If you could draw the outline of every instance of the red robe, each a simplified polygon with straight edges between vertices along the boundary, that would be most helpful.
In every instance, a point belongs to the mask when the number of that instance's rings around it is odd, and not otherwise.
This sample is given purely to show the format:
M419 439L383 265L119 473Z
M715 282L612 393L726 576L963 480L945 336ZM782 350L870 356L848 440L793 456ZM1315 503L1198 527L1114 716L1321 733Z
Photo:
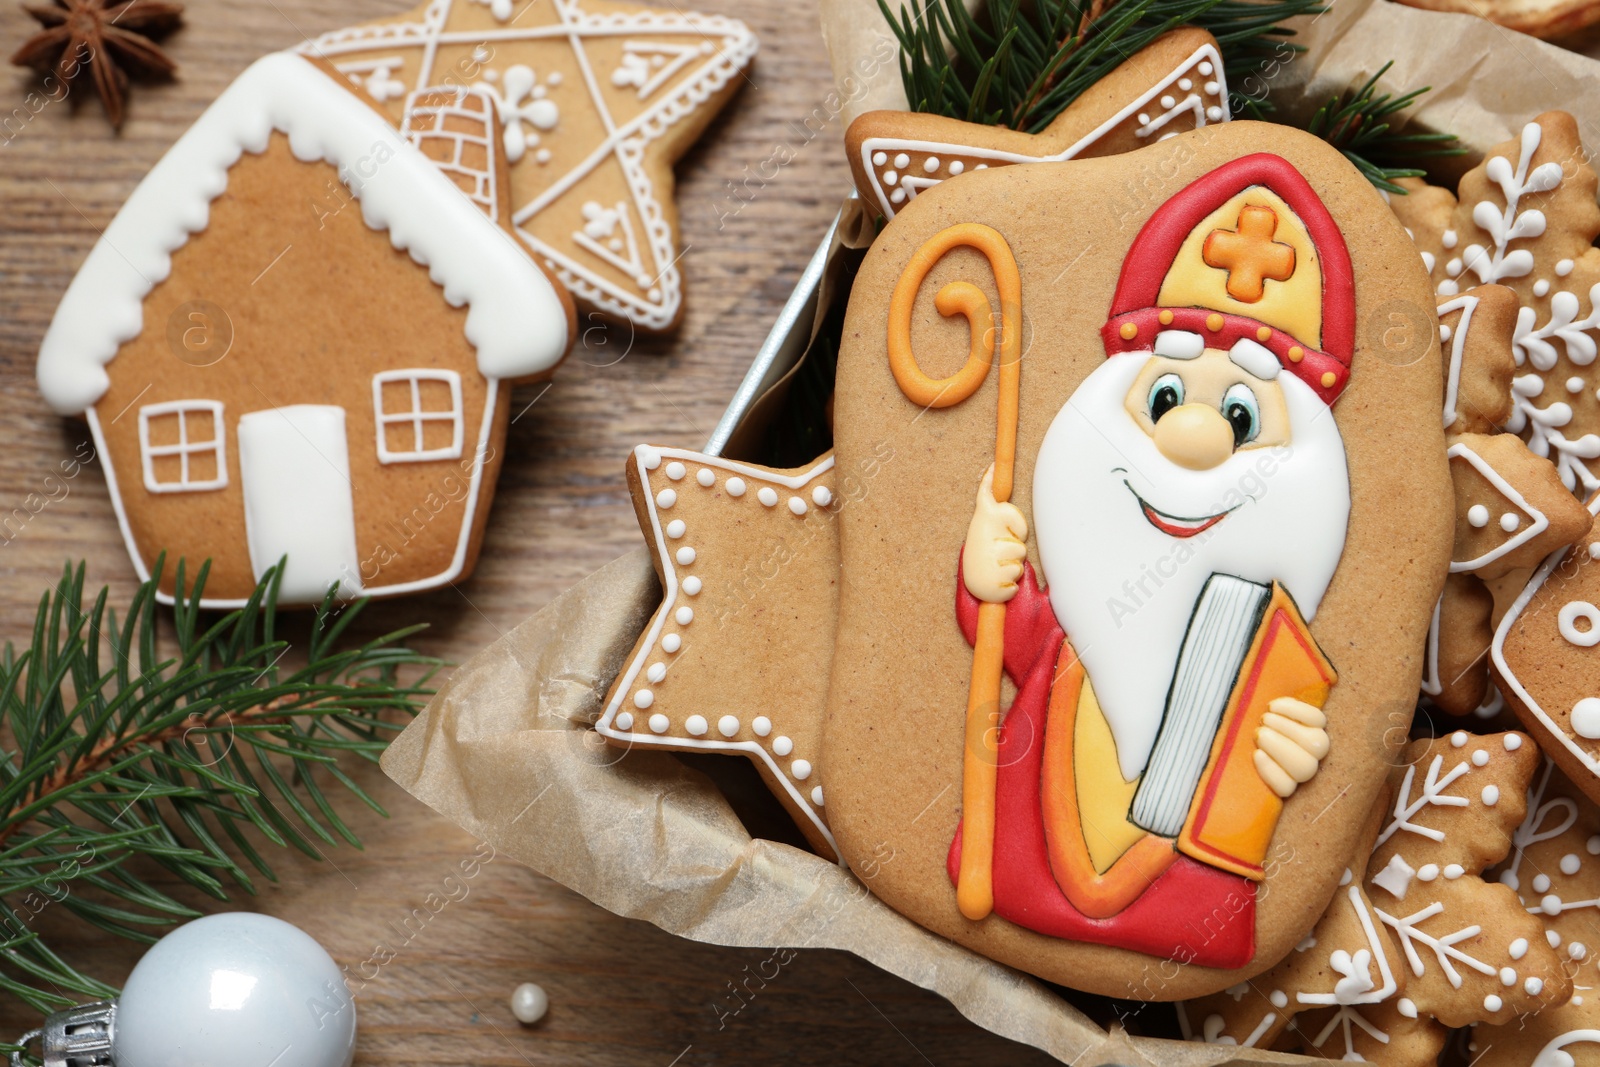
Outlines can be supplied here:
M1048 936L1107 945L1186 963L1222 968L1243 967L1254 955L1256 886L1250 879L1212 867L1182 854L1127 907L1109 918L1089 918L1071 904L1058 884L1049 859L1040 790L1045 731L1054 672L1066 638L1053 613L1048 594L1039 588L1031 565L1027 565L1016 596L1008 602L1005 621L1004 667L1019 691L999 730L993 871L994 912L1013 923ZM979 602L967 589L957 567L956 616L969 645L975 642ZM952 883L958 878L962 831L958 826L946 863Z

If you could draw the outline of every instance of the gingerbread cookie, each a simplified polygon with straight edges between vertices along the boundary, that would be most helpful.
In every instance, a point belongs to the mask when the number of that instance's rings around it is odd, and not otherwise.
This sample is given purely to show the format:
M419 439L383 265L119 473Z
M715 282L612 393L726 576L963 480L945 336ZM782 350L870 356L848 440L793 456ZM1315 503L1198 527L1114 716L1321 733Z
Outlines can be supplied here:
M205 607L238 607L281 558L279 603L312 604L328 594L384 596L437 587L471 573L500 463L512 383L551 375L566 351L574 329L572 303L509 236L510 209L495 117L487 101L466 93L425 94L407 139L337 73L294 55L272 55L251 66L212 104L137 186L75 276L40 347L40 390L58 413L86 415L134 566L147 579L162 554L187 561L190 576L209 559ZM174 568L167 566L160 593L171 600ZM440 169L446 142L452 170Z
M319 36L300 50L325 58L381 102L398 126L408 121L408 94L429 86L467 86L490 94L504 126L504 148L511 165L510 196L516 233L582 302L654 332L673 328L683 311L673 166L740 86L758 46L745 24L730 18L609 0L430 0L410 13Z
M846 132L847 154L860 196L890 219L921 192L952 176L1025 162L1056 161L1122 153L1188 130L1229 120L1229 94L1218 44L1208 31L1188 26L1165 34L1134 54L1085 92L1038 135L916 112L876 111L859 115Z
M1600 20L1600 5L1591 0L1399 0L1411 6L1436 11L1464 13L1484 18L1513 30L1548 39L1560 37L1577 32Z
M1600 798L1600 660L1600 527L1594 527L1565 553L1554 554L1542 564L1500 621L1492 644L1491 663L1510 706L1566 774L1591 798ZM1589 501L1588 514L1600 513L1599 492Z

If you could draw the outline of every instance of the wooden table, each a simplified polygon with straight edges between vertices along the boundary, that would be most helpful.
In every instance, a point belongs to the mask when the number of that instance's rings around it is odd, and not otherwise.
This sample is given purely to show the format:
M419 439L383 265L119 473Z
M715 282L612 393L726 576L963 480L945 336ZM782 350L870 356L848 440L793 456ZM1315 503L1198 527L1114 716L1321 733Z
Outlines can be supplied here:
M805 951L739 1013L720 1024L716 1005L767 953L694 944L603 911L548 879L504 860L486 866L464 899L431 916L422 902L477 844L372 769L361 780L393 814L386 822L352 801L341 806L367 847L316 863L285 849L272 856L280 882L233 904L280 915L313 933L340 963L355 967L382 943L397 953L360 995L359 1064L893 1064L1054 1061L971 1026L942 1000L841 953ZM678 169L688 311L674 338L632 339L626 327L592 330L546 392L531 388L515 396L506 461L478 571L464 587L373 607L384 624L430 623L418 647L459 663L588 573L640 542L621 471L628 448L641 441L696 447L703 444L848 187L838 119L807 143L798 126L832 89L813 7L771 0L705 0L705 7L745 19L762 39L762 54L744 89ZM58 300L94 241L141 176L250 60L326 30L403 10L405 0L362 0L327 6L304 0L192 0L185 28L168 42L183 79L172 86L135 87L122 135L113 134L86 88L73 104L50 104L1 144L0 312L0 516L35 492L54 499L19 528L0 528L0 638L26 643L39 596L68 560L87 560L90 585L109 584L124 600L135 584L98 465L65 484L44 480L87 434L83 425L52 415L33 383L35 353ZM119 984L141 951L65 918L44 913L38 925L77 966ZM509 994L523 980L543 984L553 1005L542 1026L521 1028L509 1013ZM0 53L9 55L34 25L15 4L0 4ZM26 72L0 67L0 118L36 84ZM0 1003L0 1032L19 1035L38 1021L8 997ZM796 155L770 182L751 177L780 144Z

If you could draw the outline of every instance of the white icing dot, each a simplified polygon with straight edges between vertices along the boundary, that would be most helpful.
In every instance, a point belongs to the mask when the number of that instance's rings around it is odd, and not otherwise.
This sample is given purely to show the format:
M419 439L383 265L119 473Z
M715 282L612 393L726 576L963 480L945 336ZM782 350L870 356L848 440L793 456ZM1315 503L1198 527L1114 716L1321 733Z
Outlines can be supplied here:
M1588 546L1588 553L1592 560L1600 560L1600 541L1595 541ZM1597 391L1597 398L1600 398L1600 391Z
M940 159L936 156L930 156L924 161L923 166L924 171L930 174L935 173L939 170L941 163Z
M730 715L725 715L720 718L717 725L719 733L726 737L730 738L736 735L739 731L740 727L740 723L737 717Z
M910 156L903 152L896 155L894 159L894 166L898 169L904 169L910 164Z
M665 509L669 509L676 503L677 497L675 491L670 488L665 488L659 492L656 499L658 507Z
M1448 250L1456 247L1458 243L1458 236L1456 231L1447 229L1443 233L1441 237L1441 243L1442 247Z
M705 735L709 729L707 721L702 715L696 714L690 716L685 723L685 729L692 735L697 737Z
M711 487L715 481L715 474L708 468L701 468L696 475L696 482L703 487Z
M1571 273L1574 267L1574 260L1564 258L1558 261L1555 267L1555 272L1558 276L1565 277Z
M1559 866L1562 873L1570 876L1577 874L1581 867L1581 859L1574 853L1568 853L1562 857L1559 862Z
M1281 1008L1287 1006L1288 1000L1287 995L1281 990L1274 990L1270 995L1270 1000L1274 1007Z
M1468 735L1463 731L1457 731L1450 736L1450 744L1455 748L1460 748L1465 746L1468 742Z
M809 508L805 500L797 496L790 496L788 503L788 507L791 512L797 516L803 516Z
M741 478L733 477L728 479L725 485L726 490L730 496L737 498L742 496L746 490L746 484Z
M1430 882L1438 878L1440 871L1440 867L1436 864L1429 863L1422 866L1417 872L1417 878L1421 881L1426 882Z
M1487 751L1480 749L1474 751L1471 757L1472 764L1477 767L1482 767L1486 765L1490 758Z
M702 581L699 577L690 575L683 580L682 584L682 588L685 593L690 596L694 596L699 594L703 587Z
M1523 740L1522 735L1515 733L1507 733L1503 739L1504 748L1508 751L1516 751L1521 747Z
M1347 866L1343 872L1339 883L1341 887L1349 885L1353 880L1353 873Z
M1499 524L1503 531L1508 533L1516 531L1521 523L1520 517L1514 513L1508 512L1502 515L1499 521Z
M951 175L958 175L964 172L965 168L965 163L960 160L953 160L948 167Z
M1198 66L1198 72L1203 76L1210 76L1213 72L1213 64L1209 61L1202 61Z
M884 172L883 176L883 180L886 185L893 186L898 184L900 176L897 171L892 169Z
M1452 296L1459 292L1459 284L1452 280L1447 279L1438 283L1437 290L1438 295Z
M1587 739L1600 739L1600 698L1586 697L1578 701L1572 708L1571 721L1574 732ZM1600 630L1592 631L1600 635Z
M1415 1004L1410 998L1403 997L1399 999L1396 1005L1399 1014L1407 1018L1418 1018L1418 1010Z
M1490 1012L1496 1012L1502 1009L1503 1003L1501 996L1490 994L1484 998L1483 1004L1486 1010Z
M1206 109L1206 113L1208 120L1215 122L1221 120L1223 115L1222 109L1218 106L1211 106Z
M1568 944L1568 953L1569 957L1575 960L1583 960L1587 954L1586 946L1581 942L1575 941Z
M1545 279L1536 280L1532 288L1533 295L1537 297L1543 297L1547 295L1550 289L1550 282Z
M796 759L791 766L791 772L794 779L802 781L809 777L812 769L811 765L807 760L801 759Z
M1160 106L1165 109L1169 110L1176 106L1176 99L1170 95L1163 95L1160 99Z
M1481 794L1482 801L1485 806L1492 807L1498 803L1500 792L1498 787L1492 784L1484 787Z
M1187 92L1191 90L1193 86L1192 80L1188 78L1181 78L1178 82L1178 86L1181 91Z
M1586 843L1586 850L1591 855L1600 855L1600 835L1594 835L1589 837Z
M897 187L890 196L891 203L898 204L904 202L906 198L905 190Z
M775 490L769 486L760 488L757 494L758 499L760 503L767 507L772 507L776 505L778 501L778 496Z
M648 446L639 446L638 453L643 467L648 471L652 471L659 467L661 460L659 452Z
M666 664L659 662L653 664L647 669L646 676L648 681L652 683L659 683L665 678L667 671Z
M614 723L617 729L624 731L630 731L635 723L631 712L624 711L615 716Z
M811 798L814 805L819 806L824 806L824 795L822 786L815 786L811 793Z
M694 615L693 609L687 606L683 606L678 608L674 615L675 619L679 625L687 625L692 622Z
M653 693L650 689L646 688L638 690L635 694L633 699L635 706L642 710L647 709L653 704Z
M686 525L684 521L680 519L675 519L667 524L666 531L668 537L674 539L681 538L686 531Z
M1551 885L1551 880L1548 875L1542 873L1535 876L1531 883L1534 892L1542 894L1547 893Z
M751 725L754 733L760 737L765 737L769 735L772 727L771 720L765 716L758 716L753 720Z
M1583 378L1576 376L1568 378L1565 384L1567 391L1572 394L1577 394L1582 392L1586 384Z
M648 721L648 725L651 731L657 734L665 733L670 728L670 722L667 716L661 713L657 713L650 716Z
M681 646L681 637L677 634L668 634L663 637L661 643L663 650L669 654L677 652Z
M873 154L872 161L875 166L882 166L886 164L888 156L885 152L880 151Z
M1468 521L1475 528L1481 529L1488 524L1490 517L1489 509L1481 504L1475 504L1470 507L1467 514Z
M831 504L833 497L830 489L825 486L818 486L813 489L812 496L813 502L819 507L827 507Z
M673 461L667 465L665 472L667 477L674 481L682 480L686 474L686 469L683 463L677 461Z
M1517 973L1512 967L1502 967L1499 973L1499 977L1503 985L1507 987L1515 985L1518 979Z
M977 170L984 170L989 169L989 165L986 163L977 163L974 169Z
M1546 937L1549 944L1552 948L1558 948L1561 944L1561 937L1559 933L1554 930L1546 930ZM1557 899L1556 906L1559 910L1559 899Z
M690 546L685 546L678 549L675 555L676 561L681 565L687 566L693 563L696 558L696 552L694 548Z
M1522 959L1526 954L1529 948L1529 942L1524 938L1518 938L1513 941L1509 947L1509 954L1511 959L1516 960Z
M1543 983L1541 978L1535 976L1527 978L1524 982L1523 987L1526 993L1533 996L1539 995L1543 989Z
M773 740L772 747L775 754L781 757L789 755L793 749L793 744L790 738L781 734Z
M1463 269L1463 263L1460 257L1448 259L1445 267L1446 271L1452 278L1460 275Z
M1557 915L1561 913L1562 907L1562 900L1558 895L1550 894L1542 896L1539 907L1548 915ZM1552 947L1559 947L1559 935L1556 935L1557 940L1552 942ZM1554 934L1554 930L1549 933Z
M1452 336L1452 332L1450 328L1447 324L1441 324L1439 330L1441 343L1448 342Z
M1453 880L1461 878L1465 873L1463 865L1451 863L1445 866L1443 870L1444 877L1448 880Z
M1148 125L1150 121L1149 115L1142 112L1137 115L1138 122L1142 125Z

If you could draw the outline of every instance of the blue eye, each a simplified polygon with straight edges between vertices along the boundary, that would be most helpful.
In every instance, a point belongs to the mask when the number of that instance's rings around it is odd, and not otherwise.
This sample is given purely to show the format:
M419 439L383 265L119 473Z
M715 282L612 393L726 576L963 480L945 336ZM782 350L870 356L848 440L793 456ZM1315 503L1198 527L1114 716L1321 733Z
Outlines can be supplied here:
M1169 411L1183 403L1184 395L1184 386L1180 377L1173 373L1166 373L1157 378L1151 387L1148 397L1148 409L1152 422L1158 422Z
M1233 428L1234 443L1236 448L1255 439L1260 433L1261 421L1257 399L1251 389L1242 382L1232 386L1226 391L1221 406L1221 412Z

